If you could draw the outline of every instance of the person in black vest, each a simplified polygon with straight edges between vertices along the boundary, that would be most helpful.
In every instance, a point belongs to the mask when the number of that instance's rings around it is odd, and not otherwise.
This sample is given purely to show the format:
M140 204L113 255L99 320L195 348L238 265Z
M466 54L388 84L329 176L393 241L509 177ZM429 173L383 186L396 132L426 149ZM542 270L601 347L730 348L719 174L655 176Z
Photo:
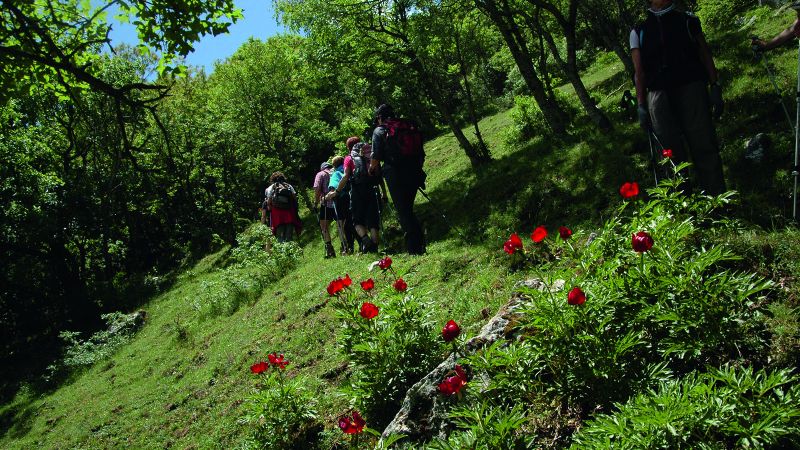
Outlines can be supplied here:
M651 0L646 20L630 33L631 54L635 68L635 82L638 106L637 113L641 127L648 133L654 132L663 146L671 149L675 162L687 161L691 157L697 177L695 184L708 194L715 195L725 192L725 185L717 140L711 117L711 106L717 118L721 115L724 103L715 65L702 31L699 19L690 13L677 10L672 0ZM711 82L710 93L707 86Z
M422 139L417 126L411 121L396 118L392 106L383 103L376 110L375 115L377 126L372 135L372 156L369 169L370 174L376 175L382 172L385 179L403 231L408 254L420 255L425 253L425 242L422 227L414 213L413 208L417 190L424 187L425 175L423 168L425 156L422 144Z

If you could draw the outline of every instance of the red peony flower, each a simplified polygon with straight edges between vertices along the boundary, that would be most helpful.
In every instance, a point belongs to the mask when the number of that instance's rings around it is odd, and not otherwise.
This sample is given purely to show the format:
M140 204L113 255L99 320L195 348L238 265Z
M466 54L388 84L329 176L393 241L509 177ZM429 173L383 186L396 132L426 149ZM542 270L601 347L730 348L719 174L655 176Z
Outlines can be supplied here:
M392 264L392 260L389 256L382 258L378 263L378 267L383 270L386 270L390 268Z
M406 291L407 287L407 283L401 278L399 278L394 282L393 286L397 291L402 292Z
M369 320L377 316L379 312L379 308L373 304L368 302L364 302L361 307L360 312L361 317L365 318L365 319Z
M374 281L371 277L370 279L360 282L361 288L365 291L369 291L373 289L375 285Z
M455 339L459 335L461 330L457 323L453 320L449 320L442 330L442 336L445 342L449 342Z
M358 434L362 433L366 423L357 411L353 411L352 416L341 416L338 420L338 425L341 430L346 434Z
M282 370L289 364L289 361L284 359L284 354L277 355L274 353L267 356L272 367L276 367Z
M545 227L543 226L539 226L532 232L531 237L532 241L535 243L539 243L543 241L547 235L547 231Z
M467 383L466 374L460 365L455 365L455 375L450 376L445 378L443 382L438 385L439 390L443 395L450 396L459 392Z
M640 231L632 235L632 247L634 251L641 253L646 252L650 250L654 244L654 240L646 231Z
M621 196L626 199L636 197L639 193L639 187L637 182L626 182L621 186L619 191Z
M344 284L342 278L338 278L331 281L327 287L327 291L330 296L335 296L344 289Z
M521 250L523 248L523 244L518 234L516 233L512 233L508 240L504 244L503 248L506 253L510 254L514 254L517 250Z
M349 275L350 274L346 274L345 278L342 279L342 283L344 287L348 287L352 285L352 280Z
M586 300L586 296L584 292L578 287L574 287L573 289L569 291L567 300L569 305L580 305L584 304Z
M260 374L264 372L268 369L269 365L266 362L262 361L251 365L250 369L253 374Z
M662 156L665 158L671 158L673 157L673 153L672 149L663 149L662 152Z
M559 230L560 237L564 240L568 240L571 236L573 234L572 230L567 227L563 226L560 226L558 230Z

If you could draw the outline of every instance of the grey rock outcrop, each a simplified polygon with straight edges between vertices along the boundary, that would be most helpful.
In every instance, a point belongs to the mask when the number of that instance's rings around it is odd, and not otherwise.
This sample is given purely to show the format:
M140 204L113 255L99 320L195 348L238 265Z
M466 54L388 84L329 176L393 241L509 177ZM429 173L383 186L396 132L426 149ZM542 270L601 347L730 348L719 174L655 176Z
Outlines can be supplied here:
M509 326L521 316L519 309L525 299L525 295L517 291L521 287L544 290L548 287L537 278L517 283L511 299L483 326L478 335L468 340L459 355L452 354L422 379L409 389L400 409L394 418L382 433L382 439L394 434L404 434L414 441L428 439L445 435L447 431L446 413L448 409L447 404L450 400L439 393L438 386L448 374L452 372L460 356L469 355L502 339L511 340L515 339ZM564 284L563 280L559 280L549 287L553 291L562 289Z

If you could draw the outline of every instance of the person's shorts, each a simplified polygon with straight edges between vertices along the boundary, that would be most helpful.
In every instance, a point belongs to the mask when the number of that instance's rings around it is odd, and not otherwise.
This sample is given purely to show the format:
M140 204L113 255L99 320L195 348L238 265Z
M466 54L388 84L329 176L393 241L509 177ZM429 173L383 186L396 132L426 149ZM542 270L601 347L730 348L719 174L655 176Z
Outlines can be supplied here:
M327 220L332 221L337 220L336 210L332 207L328 207L321 205L318 212L318 220Z
M380 225L379 200L375 187L368 185L353 185L351 191L351 210L354 224L364 226L369 229L378 229Z

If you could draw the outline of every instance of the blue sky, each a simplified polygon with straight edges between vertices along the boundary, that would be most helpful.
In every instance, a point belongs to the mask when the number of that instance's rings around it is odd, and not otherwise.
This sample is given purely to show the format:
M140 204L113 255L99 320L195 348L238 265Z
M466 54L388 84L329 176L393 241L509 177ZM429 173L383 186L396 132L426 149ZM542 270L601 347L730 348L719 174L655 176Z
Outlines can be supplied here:
M215 36L206 36L194 45L195 51L187 56L187 64L194 66L203 66L207 74L212 73L214 61L224 59L234 53L248 38L253 37L263 40L285 30L277 25L271 0L235 0L236 6L242 9L244 17L230 27L228 34ZM135 30L132 25L119 23L113 19L114 12L109 12L108 19L113 25L111 34L112 46L124 43L135 45L139 42ZM102 2L94 1L92 3L96 5Z

